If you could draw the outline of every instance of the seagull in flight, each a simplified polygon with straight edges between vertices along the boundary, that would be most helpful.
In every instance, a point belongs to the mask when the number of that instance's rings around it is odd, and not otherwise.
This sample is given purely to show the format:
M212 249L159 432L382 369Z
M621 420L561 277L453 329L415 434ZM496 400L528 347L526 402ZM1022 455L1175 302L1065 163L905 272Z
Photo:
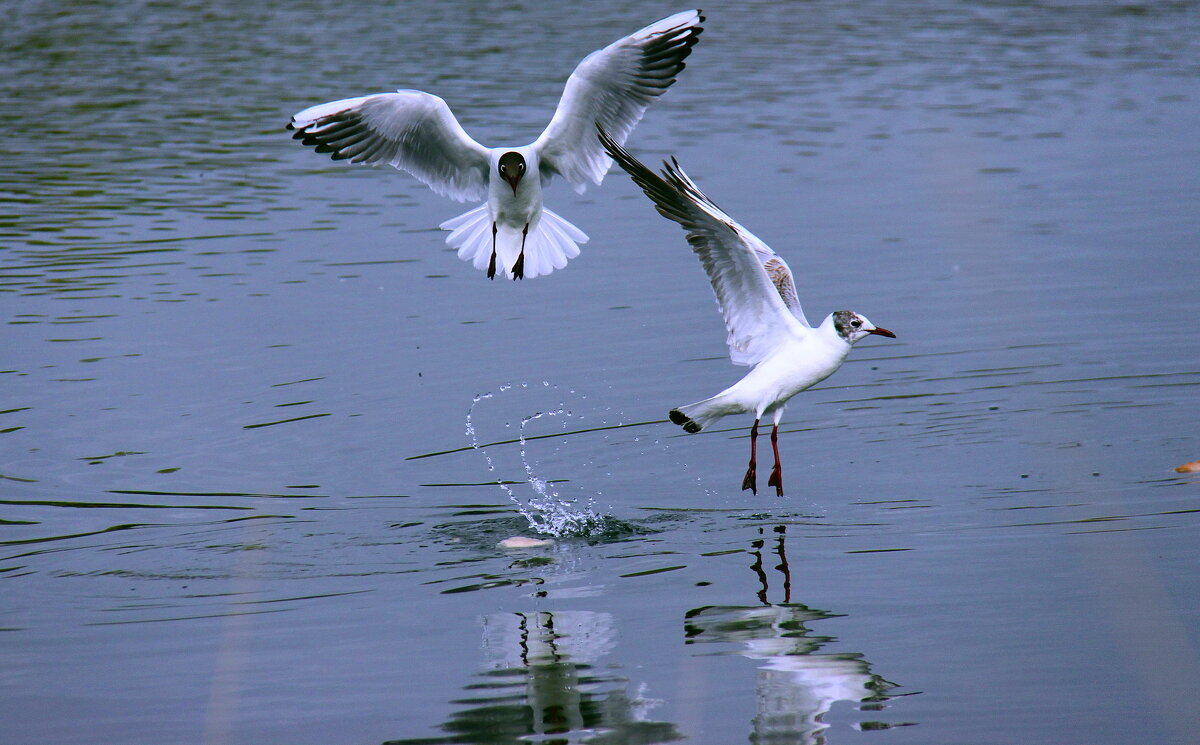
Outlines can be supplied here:
M402 90L324 103L296 113L287 127L301 143L351 163L388 164L410 173L439 194L462 202L487 198L484 204L439 225L450 232L445 242L458 249L457 255L494 278L498 272L513 279L532 278L563 268L589 238L579 228L543 206L542 189L557 174L582 193L590 180L599 186L611 163L595 139L594 123L600 122L618 143L623 143L651 103L672 85L701 34L703 17L697 9L669 16L586 56L571 74L550 124L533 143L524 146L485 148L466 133L442 98L422 91Z
M774 416L771 440L775 463L767 483L783 496L782 477L777 440L779 423L788 400L831 375L842 365L853 344L870 335L896 338L891 331L873 325L865 316L845 309L831 313L815 329L804 317L789 267L779 255L708 199L673 158L659 176L632 156L598 124L599 139L607 152L651 199L661 215L679 223L687 231L687 239L706 270L726 325L731 362L752 368L740 381L713 397L670 410L670 420L690 433L699 432L717 419L732 414L753 413L750 459L741 489L756 492L756 444L760 420L767 415Z

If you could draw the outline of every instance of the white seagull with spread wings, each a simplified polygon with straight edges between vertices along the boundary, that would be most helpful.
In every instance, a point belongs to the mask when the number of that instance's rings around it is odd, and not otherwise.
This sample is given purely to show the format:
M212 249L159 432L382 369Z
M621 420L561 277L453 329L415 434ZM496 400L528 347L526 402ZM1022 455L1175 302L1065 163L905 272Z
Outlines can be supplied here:
M310 107L294 115L288 128L295 130L295 138L336 160L347 159L352 163L389 164L412 174L439 194L464 202L487 197L481 206L439 225L450 232L446 243L458 249L458 256L494 278L497 271L515 279L541 276L564 267L589 238L574 225L543 206L542 187L559 174L581 194L589 181L600 184L611 163L595 139L595 122L602 125L622 144L645 112L646 108L674 82L702 31L700 10L689 10L665 18L586 56L571 74L550 124L533 143L519 147L485 148L465 132L443 99L421 91L403 90L335 101Z
M830 314L814 329L804 317L789 267L770 247L731 218L704 195L673 158L659 176L629 154L599 125L599 139L608 153L648 195L662 215L681 224L687 232L687 239L705 268L725 321L731 362L753 368L744 378L714 397L670 410L670 419L690 433L698 432L714 421L729 414L754 413L749 464L741 488L756 491L756 443L760 418L770 414L774 420L771 436L775 464L768 482L782 496L782 479L777 441L778 425L788 399L828 377L840 367L854 343L871 334L895 338L893 332L874 326L865 316L844 309Z

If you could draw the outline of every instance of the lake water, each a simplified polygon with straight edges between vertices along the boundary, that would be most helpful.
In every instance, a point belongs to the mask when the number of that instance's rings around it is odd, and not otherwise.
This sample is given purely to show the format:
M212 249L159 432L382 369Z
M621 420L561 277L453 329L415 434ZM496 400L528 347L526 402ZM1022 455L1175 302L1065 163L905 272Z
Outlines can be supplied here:
M282 127L295 110L331 99L409 86L441 94L480 142L529 142L547 122L571 67L588 52L680 8L659 2L543 3L186 2L18 3L0 30L4 129L0 219L0 742L7 743L797 743L847 744L1196 743L1200 665L1200 477L1172 470L1200 455L1200 6L1195 2L745 2L706 6L707 28L678 83L650 112L628 143L648 163L674 154L711 197L790 260L809 318L851 307L899 336L860 343L842 371L790 403L780 440L787 497L739 492L751 423L743 416L693 436L664 421L668 408L709 396L736 380L709 288L683 237L620 172L580 197L557 181L546 203L592 236L569 267L539 280L490 282L447 250L436 224L465 210L397 171L337 165L292 141ZM545 548L506 552L497 541L534 532L528 516L577 529Z

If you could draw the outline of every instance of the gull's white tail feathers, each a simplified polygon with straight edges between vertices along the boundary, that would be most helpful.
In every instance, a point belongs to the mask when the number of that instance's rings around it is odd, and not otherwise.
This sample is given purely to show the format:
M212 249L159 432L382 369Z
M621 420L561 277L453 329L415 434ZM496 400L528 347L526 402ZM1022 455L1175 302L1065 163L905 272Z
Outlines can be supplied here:
M687 433L696 433L701 431L713 422L727 415L742 413L746 410L742 405L732 400L724 394L718 395L704 400L672 409L669 413L670 421L684 428Z
M588 242L588 236L571 223L548 209L543 208L540 215L525 237L523 274L525 278L535 278L565 267L569 260L580 254L579 244ZM475 268L485 272L489 268L493 248L492 219L486 203L478 207L442 223L440 227L451 232L446 239L447 244L457 249L458 258L472 263ZM499 224L495 237L495 243L497 272L512 278L512 270L521 252L522 230Z

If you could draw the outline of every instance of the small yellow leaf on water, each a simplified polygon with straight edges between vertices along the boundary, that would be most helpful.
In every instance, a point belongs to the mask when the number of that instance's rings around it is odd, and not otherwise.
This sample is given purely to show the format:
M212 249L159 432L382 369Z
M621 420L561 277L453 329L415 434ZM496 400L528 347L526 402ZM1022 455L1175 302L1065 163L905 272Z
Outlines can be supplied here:
M1200 460L1197 460L1177 466L1174 470L1180 473L1195 473L1200 472Z
M499 548L512 549L537 548L552 545L554 541L547 539L540 539L521 536L514 536L503 540L498 543Z

